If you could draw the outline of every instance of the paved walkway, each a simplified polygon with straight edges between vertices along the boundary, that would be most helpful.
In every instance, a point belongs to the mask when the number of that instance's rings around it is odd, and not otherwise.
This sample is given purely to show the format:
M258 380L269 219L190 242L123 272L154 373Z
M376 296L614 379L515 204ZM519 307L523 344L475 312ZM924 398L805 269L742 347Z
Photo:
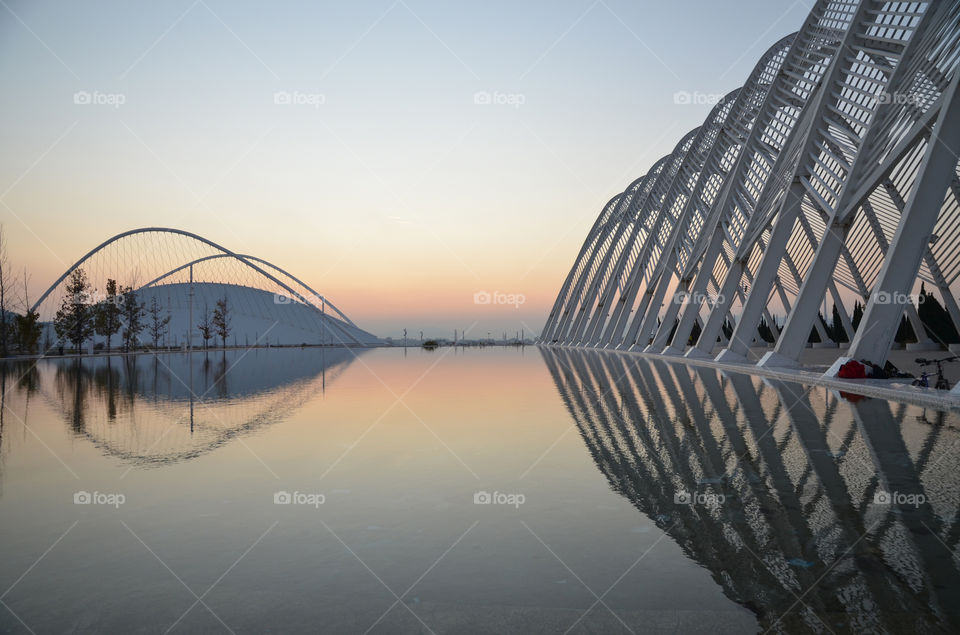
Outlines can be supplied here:
M912 386L911 379L893 379L885 380L863 379L858 380L827 377L823 374L839 356L846 356L847 348L807 348L800 358L802 369L760 368L755 365L764 354L773 348L758 347L752 348L747 358L753 361L747 364L719 363L709 359L694 359L637 352L607 351L616 354L644 357L674 363L708 367L812 385L824 386L848 393L910 403L922 406L960 411L960 394ZM943 358L953 354L947 351L921 351L893 350L888 359L902 371L919 375L920 369L914 360L918 357ZM960 380L960 363L945 365L945 375L953 386ZM712 352L713 357L721 351L719 346Z

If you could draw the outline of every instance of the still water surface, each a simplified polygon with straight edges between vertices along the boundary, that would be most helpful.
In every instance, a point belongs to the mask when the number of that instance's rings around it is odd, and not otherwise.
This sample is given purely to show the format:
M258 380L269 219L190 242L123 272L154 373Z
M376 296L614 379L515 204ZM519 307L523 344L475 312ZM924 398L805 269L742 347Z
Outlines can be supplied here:
M0 374L0 633L329 632L535 633L540 632L944 632L960 630L958 416L880 400L852 401L829 390L612 354L530 349L257 350L9 365Z

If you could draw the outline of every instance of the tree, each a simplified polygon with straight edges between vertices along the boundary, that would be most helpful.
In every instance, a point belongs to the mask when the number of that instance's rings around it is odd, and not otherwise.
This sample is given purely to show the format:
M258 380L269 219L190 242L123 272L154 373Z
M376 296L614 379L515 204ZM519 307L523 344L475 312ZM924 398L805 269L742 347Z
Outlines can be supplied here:
M226 348L226 341L228 336L231 331L229 310L227 298L225 295L222 299L217 300L215 308L213 312L212 321L215 333L220 337L224 348Z
M110 352L112 336L120 330L121 310L121 298L118 294L116 280L108 278L106 286L106 298L96 305L95 330L98 335L105 337L106 341L106 352Z
M691 329L691 333L688 339L687 344L692 346L696 344L699 339L702 332L702 328L699 320L695 320L693 325Z
M12 353L14 348L18 346L19 340L19 325L21 316L13 311L9 317L7 328L8 350L8 355Z
M864 313L864 308L861 302L857 300L854 307L852 319L852 325L855 332L858 329Z
M28 290L28 279L25 271L22 279L24 290L23 300L24 310L24 315L16 315L15 320L18 347L21 353L32 354L36 352L37 346L43 330L39 320L39 316L37 312L32 310L30 306Z
M93 318L93 310L88 302L90 290L90 286L83 268L77 268L70 275L66 284L64 297L54 320L54 324L58 337L62 340L68 340L76 349L82 349L83 342L92 337L94 331Z
M204 342L204 349L207 349L209 345L209 340L213 338L215 334L210 312L207 305L205 303L204 307L202 321L197 326Z
M922 283L917 307L919 316L929 336L936 342L940 344L947 344L960 342L960 336L948 312L932 293L926 291L924 283Z
M163 308L157 300L155 294L151 299L151 303L148 312L149 319L148 324L148 331L151 337L154 349L158 347L160 341L167 332L170 319L170 315L163 316Z
M725 318L724 322L722 326L722 330L725 337L729 340L732 336L734 328L729 319L730 318Z
M15 327L18 347L21 353L30 354L36 353L38 344L42 333L42 326L39 321L39 316L37 312L28 310L25 315L19 315L15 316Z
M843 327L842 319L836 303L834 302L832 316L832 327L830 331L831 338L838 343L844 343L849 341L845 330Z
M8 312L8 307L10 303L9 291L14 281L10 279L9 270L9 264L7 252L5 233L2 225L0 225L0 357L7 357L9 350L9 344L11 340L11 322Z
M901 344L912 343L917 341L912 325L906 315L902 315L895 338L896 342Z
M145 315L144 304L138 301L137 293L129 286L122 289L121 293L122 297L122 303L121 318L124 324L124 328L122 334L123 345L125 351L135 350L139 335L143 330L145 326L143 322Z
M831 328L827 324L822 312L823 311L818 311L817 318L828 338L831 338ZM815 325L811 327L811 332L808 338L808 343L818 343L822 341L819 333Z
M758 334L762 340L768 343L773 343L776 339L772 330L764 317L762 317L758 326Z

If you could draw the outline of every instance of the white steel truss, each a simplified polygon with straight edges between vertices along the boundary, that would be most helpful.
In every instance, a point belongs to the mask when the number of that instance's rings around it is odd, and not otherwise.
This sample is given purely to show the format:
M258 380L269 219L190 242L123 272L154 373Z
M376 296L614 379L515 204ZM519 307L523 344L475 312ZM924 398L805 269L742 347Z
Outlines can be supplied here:
M633 350L705 358L721 342L720 360L743 362L763 319L776 339L775 349L761 359L763 365L795 365L814 329L823 343L831 340L817 312L826 297L838 308L840 327L851 342L850 356L884 363L903 315L922 344L928 339L911 294L923 281L936 290L959 331L960 307L952 290L960 275L960 109L956 96L960 55L960 2L882 2L866 0L818 0L798 32L774 44L758 62L745 84L716 105L701 126L684 136L672 152L603 208L558 296L539 341L545 344ZM863 317L855 330L847 308L853 298L865 302ZM770 309L787 313L781 333Z

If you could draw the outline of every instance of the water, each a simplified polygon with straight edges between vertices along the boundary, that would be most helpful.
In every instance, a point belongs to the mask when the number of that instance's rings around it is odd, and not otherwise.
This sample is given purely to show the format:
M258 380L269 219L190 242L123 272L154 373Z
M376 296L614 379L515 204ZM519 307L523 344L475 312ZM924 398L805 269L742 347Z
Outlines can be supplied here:
M538 632L944 632L960 628L958 417L909 405L847 398L828 390L610 354L524 349L365 351L277 350L67 361L12 365L0 377L3 404L0 473L0 633L333 632L533 633Z

